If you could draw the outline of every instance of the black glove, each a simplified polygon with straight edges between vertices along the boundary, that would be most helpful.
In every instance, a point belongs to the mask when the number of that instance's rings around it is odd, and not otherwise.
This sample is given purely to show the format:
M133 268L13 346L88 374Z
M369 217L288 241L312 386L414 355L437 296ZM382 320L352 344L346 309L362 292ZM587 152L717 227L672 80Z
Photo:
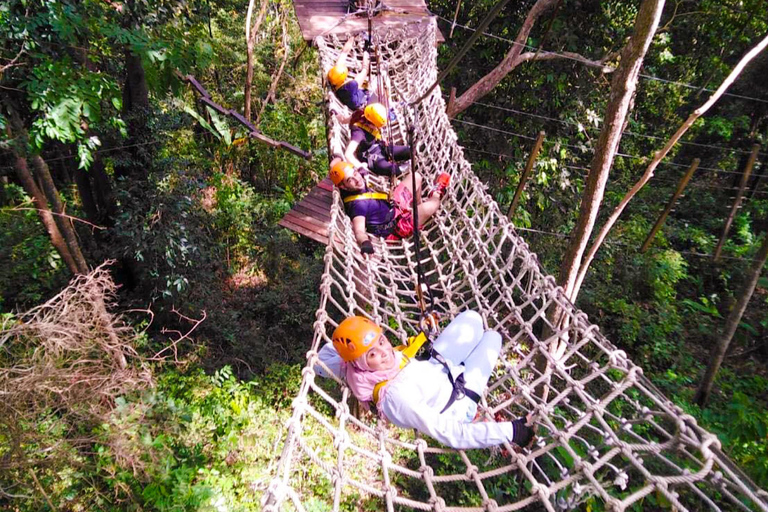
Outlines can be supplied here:
M514 430L513 437L511 441L521 447L526 447L531 441L535 435L534 430L526 424L527 419L524 417L512 421L513 429Z
M364 241L361 245L361 249L360 249L362 254L373 254L374 250L372 242L369 239Z

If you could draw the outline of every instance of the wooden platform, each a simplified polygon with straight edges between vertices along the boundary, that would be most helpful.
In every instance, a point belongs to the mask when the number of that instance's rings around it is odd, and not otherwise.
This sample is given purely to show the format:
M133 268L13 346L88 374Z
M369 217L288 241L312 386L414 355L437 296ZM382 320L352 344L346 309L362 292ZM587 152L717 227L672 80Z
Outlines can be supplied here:
M310 44L318 35L351 33L364 31L368 31L368 21L365 15L348 14L349 0L294 0L294 7L304 39ZM417 22L431 16L423 0L385 0L384 4L389 9L373 18L374 31L383 25L392 25L411 22ZM438 31L438 43L445 41L442 34Z
M330 221L330 210L333 198L333 184L327 177L319 183L279 221L278 225L294 231L318 242L327 245L329 241L328 232L328 225Z

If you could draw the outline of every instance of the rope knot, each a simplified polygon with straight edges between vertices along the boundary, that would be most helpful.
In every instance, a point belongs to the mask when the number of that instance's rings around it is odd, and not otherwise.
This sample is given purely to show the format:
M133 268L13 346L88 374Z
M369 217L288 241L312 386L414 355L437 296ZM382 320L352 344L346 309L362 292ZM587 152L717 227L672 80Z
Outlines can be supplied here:
M465 475L467 478L473 479L478 476L477 475L478 468L475 465L471 465L467 467L467 472L466 470Z
M437 496L429 498L429 503L433 505L435 511L437 512L441 512L445 510L445 503L444 499L438 496Z
M428 465L424 465L419 468L419 471L424 474L425 478L430 478L434 477L434 471L432 467Z
M486 511L491 512L496 512L498 509L498 505L495 500L489 498L489 499L483 501L483 507Z

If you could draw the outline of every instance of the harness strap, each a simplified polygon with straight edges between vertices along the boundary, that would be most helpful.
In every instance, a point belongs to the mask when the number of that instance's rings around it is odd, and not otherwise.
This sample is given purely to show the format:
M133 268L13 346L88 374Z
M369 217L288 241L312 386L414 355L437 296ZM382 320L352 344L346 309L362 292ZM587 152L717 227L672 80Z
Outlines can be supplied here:
M371 135L375 137L376 140L381 141L382 137L380 130L374 127L369 126L368 123L362 122L357 122L352 125L365 131Z
M443 366L447 373L450 382L452 386L452 391L447 403L440 412L441 414L447 410L454 402L466 396L467 396L478 404L481 398L477 393L465 387L466 386L463 372L455 380L453 377L450 368L445 358L432 348L430 355Z
M387 200L388 198L387 194L382 193L378 192L368 192L366 193L358 194L346 197L343 201L346 204L355 201L369 199L374 199Z

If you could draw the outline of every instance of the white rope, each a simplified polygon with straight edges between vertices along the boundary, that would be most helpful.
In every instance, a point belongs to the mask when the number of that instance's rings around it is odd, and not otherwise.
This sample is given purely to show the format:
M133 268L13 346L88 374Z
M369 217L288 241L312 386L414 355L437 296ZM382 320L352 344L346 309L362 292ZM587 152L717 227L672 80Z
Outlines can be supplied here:
M468 308L482 314L486 326L501 332L504 342L502 357L480 407L485 418L535 413L539 441L528 451L516 454L506 443L507 456L496 450L456 451L382 423L368 415L359 420L350 413L354 398L339 379L318 379L313 366L318 365L318 352L340 320L350 314L365 315L378 322L391 337L402 340L417 330L419 311L413 287L416 281L413 244L409 239L394 243L375 242L375 255L369 260L362 258L337 190L334 195L314 337L275 476L263 500L265 510L331 509L396 510L399 506L418 510L511 511L533 506L552 511L573 509L592 499L606 509L625 510L644 500L665 501L681 511L743 507L768 512L768 504L759 490L720 452L717 438L696 425L695 420L665 398L624 354L603 337L586 316L567 301L552 277L543 274L537 259L469 167L449 120L438 88L418 106L418 115L401 107L431 85L437 75L434 21L391 28L377 36L394 90L403 93L392 102L402 126L404 119L416 124L418 169L427 181L444 172L451 173L451 185L435 220L423 229L422 265L436 297L436 308L448 319ZM323 71L331 68L343 43L333 36L316 40ZM342 154L348 139L348 129L329 116L329 154ZM550 343L559 339L568 343L564 360L556 360L549 354ZM567 320L560 329L549 322L547 311L558 306ZM346 110L329 92L327 103L339 113ZM361 61L362 48L353 49L353 62ZM542 386L549 388L545 399L534 390Z

